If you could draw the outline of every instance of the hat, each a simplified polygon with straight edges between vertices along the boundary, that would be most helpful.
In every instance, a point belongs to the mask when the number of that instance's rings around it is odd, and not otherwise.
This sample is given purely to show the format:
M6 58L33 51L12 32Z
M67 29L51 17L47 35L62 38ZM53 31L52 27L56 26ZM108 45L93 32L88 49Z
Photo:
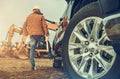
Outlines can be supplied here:
M39 6L35 6L34 5L33 10L36 9L40 10L40 7Z

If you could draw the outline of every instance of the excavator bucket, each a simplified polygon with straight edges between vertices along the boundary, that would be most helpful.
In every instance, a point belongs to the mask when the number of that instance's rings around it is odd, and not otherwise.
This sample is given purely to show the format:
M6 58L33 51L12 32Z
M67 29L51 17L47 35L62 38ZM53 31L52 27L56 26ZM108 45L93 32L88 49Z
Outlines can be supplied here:
M29 52L25 47L21 47L16 53L16 57L20 59L28 59L29 57Z
M16 43L16 48L18 49L15 53L16 57L22 59L28 59L29 57L29 52L27 47L24 42L24 40L25 42L28 37L24 36L22 36L22 39L20 43Z

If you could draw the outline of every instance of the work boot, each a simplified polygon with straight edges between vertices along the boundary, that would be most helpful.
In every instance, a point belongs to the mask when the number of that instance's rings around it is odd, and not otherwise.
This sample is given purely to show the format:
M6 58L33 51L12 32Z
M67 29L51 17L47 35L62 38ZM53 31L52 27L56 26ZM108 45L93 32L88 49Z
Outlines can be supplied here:
M33 72L35 69L36 71L36 66L34 67L32 67Z

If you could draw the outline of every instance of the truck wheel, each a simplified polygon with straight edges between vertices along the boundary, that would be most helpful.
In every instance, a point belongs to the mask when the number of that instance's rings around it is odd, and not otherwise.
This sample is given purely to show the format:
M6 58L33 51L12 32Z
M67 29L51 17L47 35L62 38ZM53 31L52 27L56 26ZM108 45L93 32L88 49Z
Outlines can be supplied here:
M118 56L116 51L115 53L113 46L109 45L108 41L110 40L106 33L105 28L102 23L102 19L105 17L104 14L101 13L99 6L97 2L95 2L88 5L87 5L78 11L71 20L66 31L63 39L62 48L64 48L63 51L63 65L68 75L69 79L119 79L120 71L120 62L119 64L120 59L119 54Z
M56 68L61 68L62 66L62 60L56 59L54 59L53 62L53 67Z

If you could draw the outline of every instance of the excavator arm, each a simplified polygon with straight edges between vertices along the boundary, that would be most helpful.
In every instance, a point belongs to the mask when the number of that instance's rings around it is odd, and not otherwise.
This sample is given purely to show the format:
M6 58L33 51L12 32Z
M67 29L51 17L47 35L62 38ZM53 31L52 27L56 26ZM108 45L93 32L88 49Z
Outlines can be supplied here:
M14 35L14 33L17 33L21 35L22 33L22 28L20 28L16 27L13 23L9 28L6 39L8 44L11 44L12 43L12 39Z

